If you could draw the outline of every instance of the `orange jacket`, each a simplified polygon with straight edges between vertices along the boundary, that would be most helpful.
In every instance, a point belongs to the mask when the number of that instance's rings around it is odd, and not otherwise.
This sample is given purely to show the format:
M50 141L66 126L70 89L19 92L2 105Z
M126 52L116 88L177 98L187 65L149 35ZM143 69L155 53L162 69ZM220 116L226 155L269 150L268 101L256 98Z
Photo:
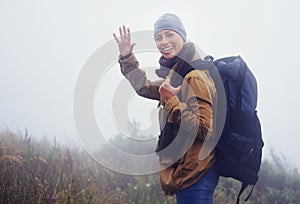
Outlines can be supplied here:
M172 195L183 189L188 187L197 182L201 177L215 162L215 155L214 151L208 151L204 158L198 158L205 139L212 135L213 123L212 113L214 102L216 98L216 89L213 81L207 70L193 70L187 74L184 78L181 89L178 95L171 98L165 103L161 103L159 114L161 129L164 124L164 117L170 123L178 124L178 128L174 128L174 134L180 134L185 140L174 141L174 146L179 145L183 148L179 151L183 151L180 157L175 161L170 158L164 157L160 158L160 180L163 191L168 195ZM128 79L132 86L140 96L160 101L159 86L163 83L164 79L152 82L148 80L144 71L139 68L139 64L134 54L132 54L124 59L119 59L122 74ZM172 68L168 76L170 79L174 73ZM198 59L197 54L193 58Z

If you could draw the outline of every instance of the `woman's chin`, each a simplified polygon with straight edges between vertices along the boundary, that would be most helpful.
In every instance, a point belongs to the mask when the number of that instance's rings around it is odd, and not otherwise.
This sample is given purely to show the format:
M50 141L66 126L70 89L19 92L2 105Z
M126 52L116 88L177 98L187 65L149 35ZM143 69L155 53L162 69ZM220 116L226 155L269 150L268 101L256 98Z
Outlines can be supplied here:
M175 55L171 54L163 54L164 58L169 59L171 59L175 57Z

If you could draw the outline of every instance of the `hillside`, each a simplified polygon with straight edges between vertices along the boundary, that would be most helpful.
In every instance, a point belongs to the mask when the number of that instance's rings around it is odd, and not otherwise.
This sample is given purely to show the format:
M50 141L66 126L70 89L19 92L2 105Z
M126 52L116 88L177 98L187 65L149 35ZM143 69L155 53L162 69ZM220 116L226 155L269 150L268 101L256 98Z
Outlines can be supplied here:
M0 203L135 203L148 204L174 203L174 198L164 196L161 191L160 187L158 174L154 174L145 176L129 176L111 172L100 165L85 152L67 147L63 147L55 142L53 144L46 139L39 141L35 140L26 134L24 135L7 130L0 132ZM282 161L274 154L273 161L264 160L262 164L259 181L248 203L279 203L290 204L299 202L300 198L300 176L297 170L286 170ZM215 193L215 203L234 203L238 191L240 187L240 183L230 179L221 178ZM244 198L250 189L247 189Z

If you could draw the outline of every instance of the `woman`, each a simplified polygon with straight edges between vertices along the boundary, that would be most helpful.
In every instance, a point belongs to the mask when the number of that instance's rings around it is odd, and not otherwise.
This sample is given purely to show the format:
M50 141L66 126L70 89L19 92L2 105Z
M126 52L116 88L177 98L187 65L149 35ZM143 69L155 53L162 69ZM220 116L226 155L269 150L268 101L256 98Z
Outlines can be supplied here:
M176 194L176 200L178 204L189 203L212 203L214 190L218 182L219 175L215 166L215 154L213 150L203 158L198 158L205 140L212 136L213 128L213 112L214 102L216 98L216 89L213 81L208 69L212 63L201 60L199 55L196 51L194 44L190 42L186 42L186 31L183 24L178 16L168 13L159 17L154 26L154 37L157 48L162 55L159 60L161 67L156 70L156 74L163 79L152 82L148 80L144 71L139 68L139 63L132 52L135 44L131 43L130 34L130 29L123 26L119 28L120 38L113 34L120 51L119 61L122 73L129 81L138 94L147 98L158 100L161 108L159 112L160 116L161 132L156 150L157 154L159 155L161 168L160 173L161 186L166 195L172 195Z

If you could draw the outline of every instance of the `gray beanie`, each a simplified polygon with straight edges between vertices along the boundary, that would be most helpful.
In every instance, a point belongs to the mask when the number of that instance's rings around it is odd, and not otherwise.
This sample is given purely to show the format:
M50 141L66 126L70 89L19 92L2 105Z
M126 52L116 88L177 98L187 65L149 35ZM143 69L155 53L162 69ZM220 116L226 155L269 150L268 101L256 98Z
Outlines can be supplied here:
M154 36L159 32L163 30L173 30L176 32L186 41L186 31L184 26L180 18L174 14L168 13L161 15L157 20L154 25Z

